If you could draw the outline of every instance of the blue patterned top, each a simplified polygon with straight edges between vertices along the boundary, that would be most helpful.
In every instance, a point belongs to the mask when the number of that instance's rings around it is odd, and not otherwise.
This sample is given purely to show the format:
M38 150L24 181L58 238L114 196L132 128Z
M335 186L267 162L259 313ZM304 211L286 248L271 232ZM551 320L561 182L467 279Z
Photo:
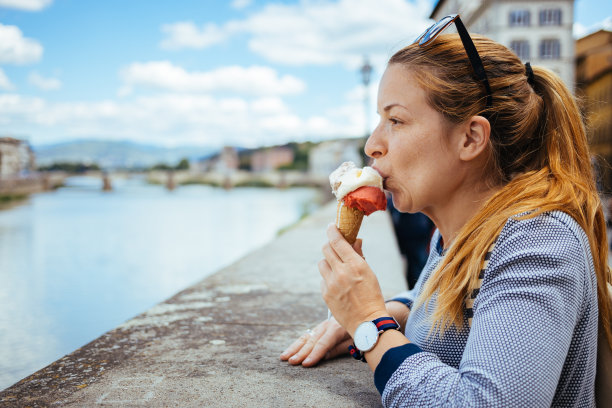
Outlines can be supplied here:
M470 329L465 313L462 329L458 330L453 326L441 337L435 334L429 335L431 304L412 310L406 323L405 334L412 343L388 350L375 371L375 381L385 407L595 407L594 386L596 366L598 319L597 284L591 252L586 234L570 216L561 212L551 212L526 220L510 219L502 229L485 271L483 282L473 306L473 321ZM429 259L414 289L400 295L408 304L417 298L423 285L443 257L439 247L440 236L437 230L433 237Z

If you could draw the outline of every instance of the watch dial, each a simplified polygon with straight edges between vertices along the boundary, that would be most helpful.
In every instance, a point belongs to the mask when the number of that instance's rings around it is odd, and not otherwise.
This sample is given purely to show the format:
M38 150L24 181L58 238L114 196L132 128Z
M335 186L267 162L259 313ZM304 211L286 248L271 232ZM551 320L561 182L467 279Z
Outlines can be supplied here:
M375 324L371 322L364 322L356 328L354 340L356 348L363 352L364 351L368 351L374 347L378 339L378 330Z

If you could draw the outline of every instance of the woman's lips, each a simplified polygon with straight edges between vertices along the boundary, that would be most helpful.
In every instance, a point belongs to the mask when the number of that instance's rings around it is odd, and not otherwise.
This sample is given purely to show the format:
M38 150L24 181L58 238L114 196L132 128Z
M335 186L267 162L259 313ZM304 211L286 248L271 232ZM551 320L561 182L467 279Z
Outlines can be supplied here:
M378 172L382 179L382 183L384 191L385 190L387 190L387 181L389 177L379 169L375 166L372 167Z

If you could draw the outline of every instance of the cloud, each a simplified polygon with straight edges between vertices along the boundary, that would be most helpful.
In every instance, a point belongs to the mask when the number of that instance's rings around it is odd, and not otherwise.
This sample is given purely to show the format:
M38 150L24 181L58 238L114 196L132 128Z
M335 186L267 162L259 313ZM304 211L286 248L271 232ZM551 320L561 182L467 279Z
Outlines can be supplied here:
M28 82L32 85L42 90L48 91L53 90L57 90L61 88L62 84L60 80L55 78L46 78L42 76L36 72L31 72L28 78Z
M331 137L363 135L363 129L358 117L363 116L361 106L353 104L316 115L303 117L291 109L276 97L266 97L249 100L242 98L216 98L208 95L171 93L125 99L120 101L74 102L52 102L41 98L5 93L0 95L0 126L8 132L18 134L28 134L34 144L46 143L72 139L99 138L161 144L199 144L214 147L229 145L252 147L304 140L320 140Z
M221 26L205 25L200 29L193 23L175 23L184 25L180 36L174 31L163 31L169 35L161 44L172 44L174 48L206 48L225 40L238 33L250 34L248 45L251 51L273 62L294 65L328 65L340 63L353 68L359 65L367 53L375 63L388 58L392 50L406 44L426 28L429 22L425 17L431 8L430 0L418 0L413 3L406 0L344 0L336 1L324 0L318 1L302 0L296 4L271 4L241 20L230 21ZM165 28L175 25L169 24Z
M36 62L41 59L43 52L43 47L37 41L24 37L20 29L16 26L4 25L0 23L0 64L27 64Z
M50 5L54 0L0 0L0 7L12 8L17 9L28 11L39 11Z
M233 0L231 4L231 6L232 8L240 10L245 8L251 5L252 4L252 0Z
M273 68L258 66L245 67L235 66L222 67L208 72L189 72L180 67L175 65L168 61L155 61L143 63L133 63L122 70L121 75L125 85L120 94L126 95L136 86L158 89L176 92L201 93L228 92L251 95L275 95L294 94L302 92L305 88L304 82L293 76L288 75L280 76Z
M577 39L602 29L612 30L612 16L608 16L602 20L588 27L587 27L582 24L575 22L573 26L573 37Z
M13 84L10 81L2 69L0 69L0 89L7 90L12 90L15 88Z
M201 30L193 22L179 22L171 24L164 24L161 31L168 36L160 44L161 48L169 50L176 50L184 48L188 48L201 49L222 42L227 38L229 33L214 24L207 24Z

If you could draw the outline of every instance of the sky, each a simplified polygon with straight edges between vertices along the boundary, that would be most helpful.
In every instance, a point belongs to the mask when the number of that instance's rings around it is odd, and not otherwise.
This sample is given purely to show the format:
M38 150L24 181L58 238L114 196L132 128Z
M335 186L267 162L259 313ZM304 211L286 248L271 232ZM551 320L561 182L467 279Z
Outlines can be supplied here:
M35 146L74 140L117 140L166 146L196 145L218 148L226 145L253 147L289 142L363 136L374 125L376 88L387 59L397 50L408 44L431 23L428 17L436 0L28 0L0 0L0 135L25 139ZM575 0L574 33L578 37L604 26L612 28L612 0ZM364 104L365 93L360 72L366 57L374 69L367 93L371 101L367 113Z

